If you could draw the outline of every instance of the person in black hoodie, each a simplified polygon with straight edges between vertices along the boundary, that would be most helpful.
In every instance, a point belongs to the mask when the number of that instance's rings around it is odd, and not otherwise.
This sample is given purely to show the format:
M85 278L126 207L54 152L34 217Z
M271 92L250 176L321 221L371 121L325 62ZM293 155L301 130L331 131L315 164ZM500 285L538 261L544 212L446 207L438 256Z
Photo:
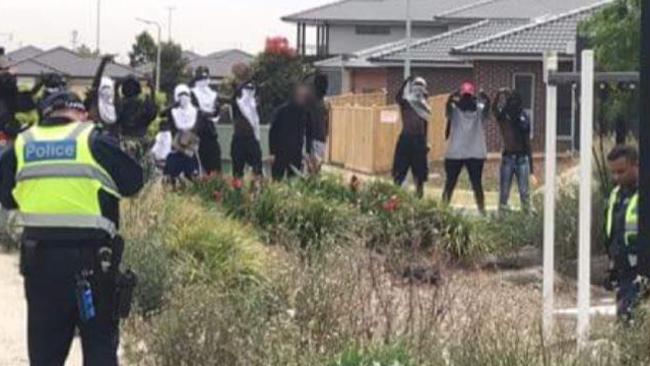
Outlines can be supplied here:
M315 174L319 173L322 165L326 158L327 144L327 140L329 132L329 111L325 99L329 85L327 76L317 73L305 79L310 87L311 93L308 106L309 116L309 123L307 126L307 148L310 154L308 162L309 173Z
M431 110L427 101L428 94L427 89L427 83L423 78L410 76L403 84L396 96L396 101L400 108L403 123L403 129L396 146L393 167L393 179L398 186L403 184L410 169L414 178L418 197L424 197L424 185L428 178L428 149L427 137L428 125L431 114Z
M16 77L11 70L9 61L4 54L4 49L0 48L0 133L5 136L0 136L0 140L5 141L14 139L23 128L16 119L16 114L20 112L28 112L36 109L36 104L34 100L34 96L40 89L41 85L40 83L31 90L27 91L19 91Z
M291 177L302 171L303 155L303 151L307 128L310 122L310 118L309 111L307 107L311 91L304 85L300 85L295 89L291 99L276 109L273 114L270 130L269 139L270 152L273 157L272 172L272 176L274 180L281 180L287 177Z
M148 80L148 88L150 91L143 99L142 94L142 88L139 80L134 75L130 75L118 82L122 96L119 110L117 116L117 128L119 132L119 137L122 148L145 168L145 176L148 176L151 172L149 161L146 157L146 153L150 144L147 138L147 132L149 127L156 118L158 110L155 100L155 90L152 82Z
M524 110L521 96L516 92L503 89L496 94L493 107L495 118L501 130L504 145L500 176L500 210L507 210L513 177L516 177L519 190L522 209L528 212L530 205L529 178L533 172L533 165L531 143L530 139L531 127L530 118Z
M257 106L257 86L255 81L251 74L250 66L241 63L233 66L233 72L237 78L237 84L231 103L234 130L231 145L231 153L233 176L241 179L244 175L244 170L246 165L250 165L256 177L259 178L263 176L262 152L260 144L260 121L259 112Z
M221 112L219 94L210 87L210 73L207 67L200 66L196 69L195 74L194 84L191 90L193 103L199 111L200 124L201 128L197 131L200 139L199 151L198 152L200 160L204 173L209 175L217 173L218 174L222 172L221 157L221 150L218 138L218 134L216 125L219 120Z

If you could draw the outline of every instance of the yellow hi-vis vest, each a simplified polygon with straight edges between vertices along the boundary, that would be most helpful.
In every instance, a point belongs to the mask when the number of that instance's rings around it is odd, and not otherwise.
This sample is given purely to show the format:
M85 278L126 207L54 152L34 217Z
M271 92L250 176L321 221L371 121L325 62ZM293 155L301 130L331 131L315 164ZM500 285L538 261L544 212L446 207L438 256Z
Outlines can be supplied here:
M626 209L624 241L626 246L630 246L632 241L636 240L638 233L638 206L639 196L637 192L630 199ZM606 231L609 238L611 238L613 234L614 216L614 210L619 197L620 187L616 187L612 192L609 199L606 226Z
M13 195L19 207L19 225L26 227L49 228L88 228L105 230L111 236L116 235L116 226L112 221L102 216L98 194L101 189L119 199L118 189L113 179L94 158L90 149L90 136L94 126L90 123L76 122L59 126L43 127L32 127L18 136L15 142L15 150L17 162L16 177L16 185L13 191Z

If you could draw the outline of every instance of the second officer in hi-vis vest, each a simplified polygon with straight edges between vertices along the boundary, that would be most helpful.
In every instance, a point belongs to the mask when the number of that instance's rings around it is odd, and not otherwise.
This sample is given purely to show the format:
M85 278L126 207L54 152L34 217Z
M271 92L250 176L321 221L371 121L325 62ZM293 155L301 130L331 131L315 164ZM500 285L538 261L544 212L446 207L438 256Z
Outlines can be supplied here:
M642 282L641 278L642 272L639 268L639 255L642 243L638 239L638 204L639 200L638 187L639 172L638 159L638 154L635 148L627 146L616 146L608 156L609 167L615 186L610 196L606 216L606 228L608 251L610 259L610 282L616 290L617 300L617 313L620 319L628 321L639 299Z
M119 335L118 320L128 313L135 277L132 273L121 273L119 267L124 245L118 234L119 222L119 201L121 197L135 195L143 186L142 168L119 148L117 144L97 131L92 123L86 122L87 114L83 104L77 96L68 92L60 92L47 97L40 106L42 119L39 124L21 133L13 145L0 159L0 201L5 208L16 210L18 224L23 227L21 242L21 271L24 277L28 312L28 349L31 366L64 365L76 328L81 336L85 365L117 365L117 352Z

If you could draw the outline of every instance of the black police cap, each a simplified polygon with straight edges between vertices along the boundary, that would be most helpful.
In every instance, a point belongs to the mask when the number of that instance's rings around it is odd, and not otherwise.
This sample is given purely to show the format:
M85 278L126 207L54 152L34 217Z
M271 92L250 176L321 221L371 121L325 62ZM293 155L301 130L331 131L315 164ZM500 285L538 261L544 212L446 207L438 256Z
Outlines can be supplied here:
M40 111L42 116L46 117L52 113L59 110L68 109L72 109L84 112L86 111L85 107L83 103L79 97L75 94L71 92L67 91L62 91L53 94L49 96L42 101L39 106Z

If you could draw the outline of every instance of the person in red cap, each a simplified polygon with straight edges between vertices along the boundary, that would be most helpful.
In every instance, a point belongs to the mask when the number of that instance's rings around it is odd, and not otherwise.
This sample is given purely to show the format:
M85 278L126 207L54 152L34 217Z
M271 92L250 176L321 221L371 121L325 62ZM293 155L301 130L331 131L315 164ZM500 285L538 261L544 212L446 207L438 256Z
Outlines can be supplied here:
M477 97L476 86L471 82L464 82L458 91L451 95L447 103L447 127L446 136L448 140L448 147L445 159L446 181L443 194L443 199L446 203L450 202L460 174L463 168L467 168L479 211L485 214L485 201L482 183L482 174L485 161L487 157L487 148L485 130L485 122L489 118L490 103L489 98L482 91Z

